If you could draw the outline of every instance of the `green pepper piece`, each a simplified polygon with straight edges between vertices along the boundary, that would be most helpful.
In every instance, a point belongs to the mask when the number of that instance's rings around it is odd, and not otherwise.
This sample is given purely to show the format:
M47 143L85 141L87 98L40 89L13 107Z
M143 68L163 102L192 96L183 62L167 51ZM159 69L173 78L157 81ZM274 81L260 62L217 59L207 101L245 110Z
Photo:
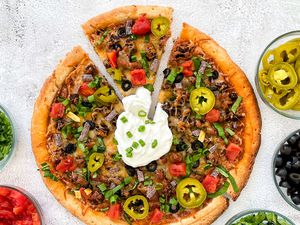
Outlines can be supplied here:
M115 102L117 99L117 97L113 90L112 90L107 86L101 86L94 94L94 99L97 104L102 105L108 105Z
M286 62L291 63L295 62L297 58L300 54L300 46L295 42L288 42L282 45L281 45L275 49L274 50L275 62Z
M169 83L172 84L173 84L176 78L177 74L177 69L176 68L172 68L170 73L167 78L166 78Z
M265 86L269 86L270 84L268 76L268 74L267 70L261 69L263 70L260 70L258 75L259 79L261 85Z
M88 168L90 172L95 172L103 165L104 159L104 155L101 153L94 153L89 157Z
M235 193L239 192L239 188L234 178L223 166L219 165L218 167L217 165L217 170L224 176L229 179L230 182Z
M149 204L147 200L144 196L140 195L135 195L133 196L132 196L127 199L126 200L123 206L124 211L131 217L138 220L143 219L147 217L149 212ZM142 206L140 206L140 205L136 207L135 204L137 201L141 202Z
M151 77L150 76L149 65L146 55L144 51L143 51L139 54L141 54L141 62L142 66L146 73L147 78Z
M242 99L241 95L240 97L239 95L238 97L234 103L231 108L231 110L233 113L237 113L236 112L241 103Z
M228 183L230 182L225 181L224 185L220 188L217 192L210 194L207 195L208 198L215 198L226 193L228 189L230 184Z
M295 87L298 81L298 77L294 69L289 63L281 62L282 63L277 63L271 67L268 73L270 84L275 87L281 89L291 89Z
M298 103L300 96L300 85L297 85L295 88L285 95L275 101L274 102L274 106L279 109L282 110L287 110L292 108Z
M264 55L262 58L262 63L264 70L268 70L271 66L275 64L274 55L274 51L272 50L268 50Z

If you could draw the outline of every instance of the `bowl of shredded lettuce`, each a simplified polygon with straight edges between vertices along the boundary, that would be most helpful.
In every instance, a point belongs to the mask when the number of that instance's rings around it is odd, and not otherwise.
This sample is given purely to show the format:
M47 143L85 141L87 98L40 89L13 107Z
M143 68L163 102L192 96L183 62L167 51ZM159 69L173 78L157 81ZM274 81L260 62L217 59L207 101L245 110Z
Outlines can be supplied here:
M12 157L15 149L16 141L16 135L14 127L12 118L8 112L4 107L0 105L0 171L5 167Z
M225 225L296 225L291 220L279 213L272 211L268 210L257 209L253 210L249 210L239 213L231 218Z

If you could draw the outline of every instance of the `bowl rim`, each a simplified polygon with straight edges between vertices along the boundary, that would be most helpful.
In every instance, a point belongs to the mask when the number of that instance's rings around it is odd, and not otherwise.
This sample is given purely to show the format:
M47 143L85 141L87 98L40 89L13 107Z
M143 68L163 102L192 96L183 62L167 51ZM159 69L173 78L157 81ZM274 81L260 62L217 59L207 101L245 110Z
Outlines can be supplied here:
M227 221L225 225L230 225L235 222L239 219L240 219L250 214L258 213L261 212L274 213L280 217L286 220L291 225L296 225L292 220L282 214L272 210L265 209L261 209L257 208L258 209L250 209L242 211L238 213L233 216Z
M42 225L46 224L44 222L42 209L40 205L36 199L31 193L24 189L20 187L13 185L4 184L3 186L1 183L0 188L6 188L17 191L26 196L33 204L36 209L40 220L40 224Z
M279 143L276 149L274 155L273 153L272 164L272 169L273 179L276 187L278 191L284 200L291 206L295 209L299 211L300 211L300 207L293 203L289 196L288 197L280 187L278 182L277 181L277 177L275 173L275 159L279 152L282 145L291 137L298 132L300 132L300 129L298 129L292 132L285 138Z
M10 163L15 154L18 138L17 139L17 134L16 125L15 121L13 117L7 108L1 104L0 105L0 111L3 112L8 119L10 123L11 124L13 137L12 142L12 146L10 151L0 162L0 172L4 170L6 166Z
M259 59L258 60L256 68L256 72L254 80L256 87L257 90L260 97L264 103L265 104L279 114L291 119L293 119L300 120L300 113L299 111L299 116L295 116L285 112L286 111L280 110L278 109L268 102L265 98L263 92L262 94L262 89L260 83L258 79L258 76L260 69L261 62L263 57L268 50L269 50L270 46L274 44L274 43L287 36L295 34L299 34L299 39L300 37L300 30L294 30L282 34L279 36L273 39L264 49L260 55Z

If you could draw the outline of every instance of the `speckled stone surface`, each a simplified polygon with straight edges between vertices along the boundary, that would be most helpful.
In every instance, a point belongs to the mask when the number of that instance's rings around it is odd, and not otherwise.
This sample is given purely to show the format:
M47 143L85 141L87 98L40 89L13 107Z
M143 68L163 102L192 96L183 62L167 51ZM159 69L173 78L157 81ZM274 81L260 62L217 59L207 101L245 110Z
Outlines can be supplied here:
M83 224L74 217L57 202L44 185L38 172L31 149L30 140L30 124L34 102L44 81L58 63L73 46L80 44L87 44L80 25L93 16L118 6L132 4L147 4L168 5L174 7L174 31L175 35L179 33L181 22L185 21L209 34L226 49L235 62L244 70L253 86L256 66L259 55L270 41L281 34L289 31L299 29L300 19L300 0L266 0L236 1L232 0L170 1L131 1L121 0L117 1L75 0L57 1L41 0L0 0L0 103L7 107L15 119L19 139L15 155L11 162L0 174L0 184L13 184L24 188L35 196L43 209L45 224L50 225ZM229 208L213 225L224 225L229 218L243 210L255 208L261 208L275 210L293 219L296 224L300 224L300 213L291 207L282 199L273 182L271 170L271 161L275 148L282 139L290 133L300 127L300 121L284 118L265 106L259 98L258 100L261 111L263 123L261 148L257 156L253 171L247 185L236 202L231 202Z

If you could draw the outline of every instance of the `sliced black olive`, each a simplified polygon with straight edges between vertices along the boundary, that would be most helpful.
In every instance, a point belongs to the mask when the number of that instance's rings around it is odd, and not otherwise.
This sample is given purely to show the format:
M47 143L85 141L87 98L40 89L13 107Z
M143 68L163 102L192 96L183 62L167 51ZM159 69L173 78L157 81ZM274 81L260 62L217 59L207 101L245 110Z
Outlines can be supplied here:
M125 27L120 27L117 32L118 36L118 37L122 38L127 36L126 29Z
M92 120L88 120L84 122L83 125L83 127L85 123L88 123L90 126L90 130L96 129L95 128L95 124Z
M172 69L167 68L165 70L164 68L163 75L164 73L164 78L165 78L170 74L171 70Z
M178 204L174 205L171 205L170 208L170 212L173 213L177 213L179 211L180 207L180 205Z
M65 153L69 154L73 153L76 149L76 145L71 143L67 144L67 145L64 150Z
M300 161L299 159L296 163L292 164L292 168L295 169L299 169L300 167Z
M289 170L292 168L292 162L291 161L287 161L285 165L285 168Z
M286 180L282 180L279 182L279 186L282 187L287 188L291 188L291 186Z
M132 87L132 83L128 80L123 80L121 86L124 91L127 91L131 89Z
M292 196L291 198L294 204L299 205L300 205L300 195L294 195L296 196Z
M238 98L237 94L235 92L231 92L229 95L230 99L234 101Z
M112 43L114 44L110 45L110 47L112 50L121 51L122 50L122 46L118 43Z
M198 168L200 164L200 160L197 160L192 166L192 168Z
M277 155L275 159L275 167L277 168L282 166L283 164L283 158L279 155Z
M198 140L195 140L195 141L191 143L191 148L194 150L202 149L204 146L202 142Z
M295 154L298 159L300 159L300 150L299 152L295 152L297 153Z
M132 167L127 165L125 165L125 167L129 176L134 176L136 174L136 170Z
M296 134L294 135L293 136L289 138L287 142L291 145L295 145L297 142L299 138L300 137Z
M289 179L294 183L296 184L300 184L300 174L298 173L290 173L289 175Z
M214 70L216 71L213 71L211 78L212 79L216 79L220 76L219 75L218 71Z
M296 191L297 191L295 187L290 187L292 188L288 188L287 191L287 195L290 196Z
M147 165L146 164L146 169L150 172L155 172L157 168L157 162L156 161L152 161L152 162Z
M183 73L181 73L177 74L177 75L174 82L177 83L181 82L182 81L184 77Z
M212 91L217 91L219 89L215 86L211 86L208 88Z
M284 168L280 168L276 170L275 174L280 177L285 178L287 175L287 170Z
M180 143L176 145L176 150L179 151L183 151L188 149L188 145L182 141L180 141Z
M93 104L87 101L82 101L81 105L88 108L92 108L93 105L91 105Z
M287 145L283 145L283 146L280 150L281 154L286 155L290 155L292 148L291 150L291 146Z
M299 151L300 149L300 138L299 138L295 146Z

